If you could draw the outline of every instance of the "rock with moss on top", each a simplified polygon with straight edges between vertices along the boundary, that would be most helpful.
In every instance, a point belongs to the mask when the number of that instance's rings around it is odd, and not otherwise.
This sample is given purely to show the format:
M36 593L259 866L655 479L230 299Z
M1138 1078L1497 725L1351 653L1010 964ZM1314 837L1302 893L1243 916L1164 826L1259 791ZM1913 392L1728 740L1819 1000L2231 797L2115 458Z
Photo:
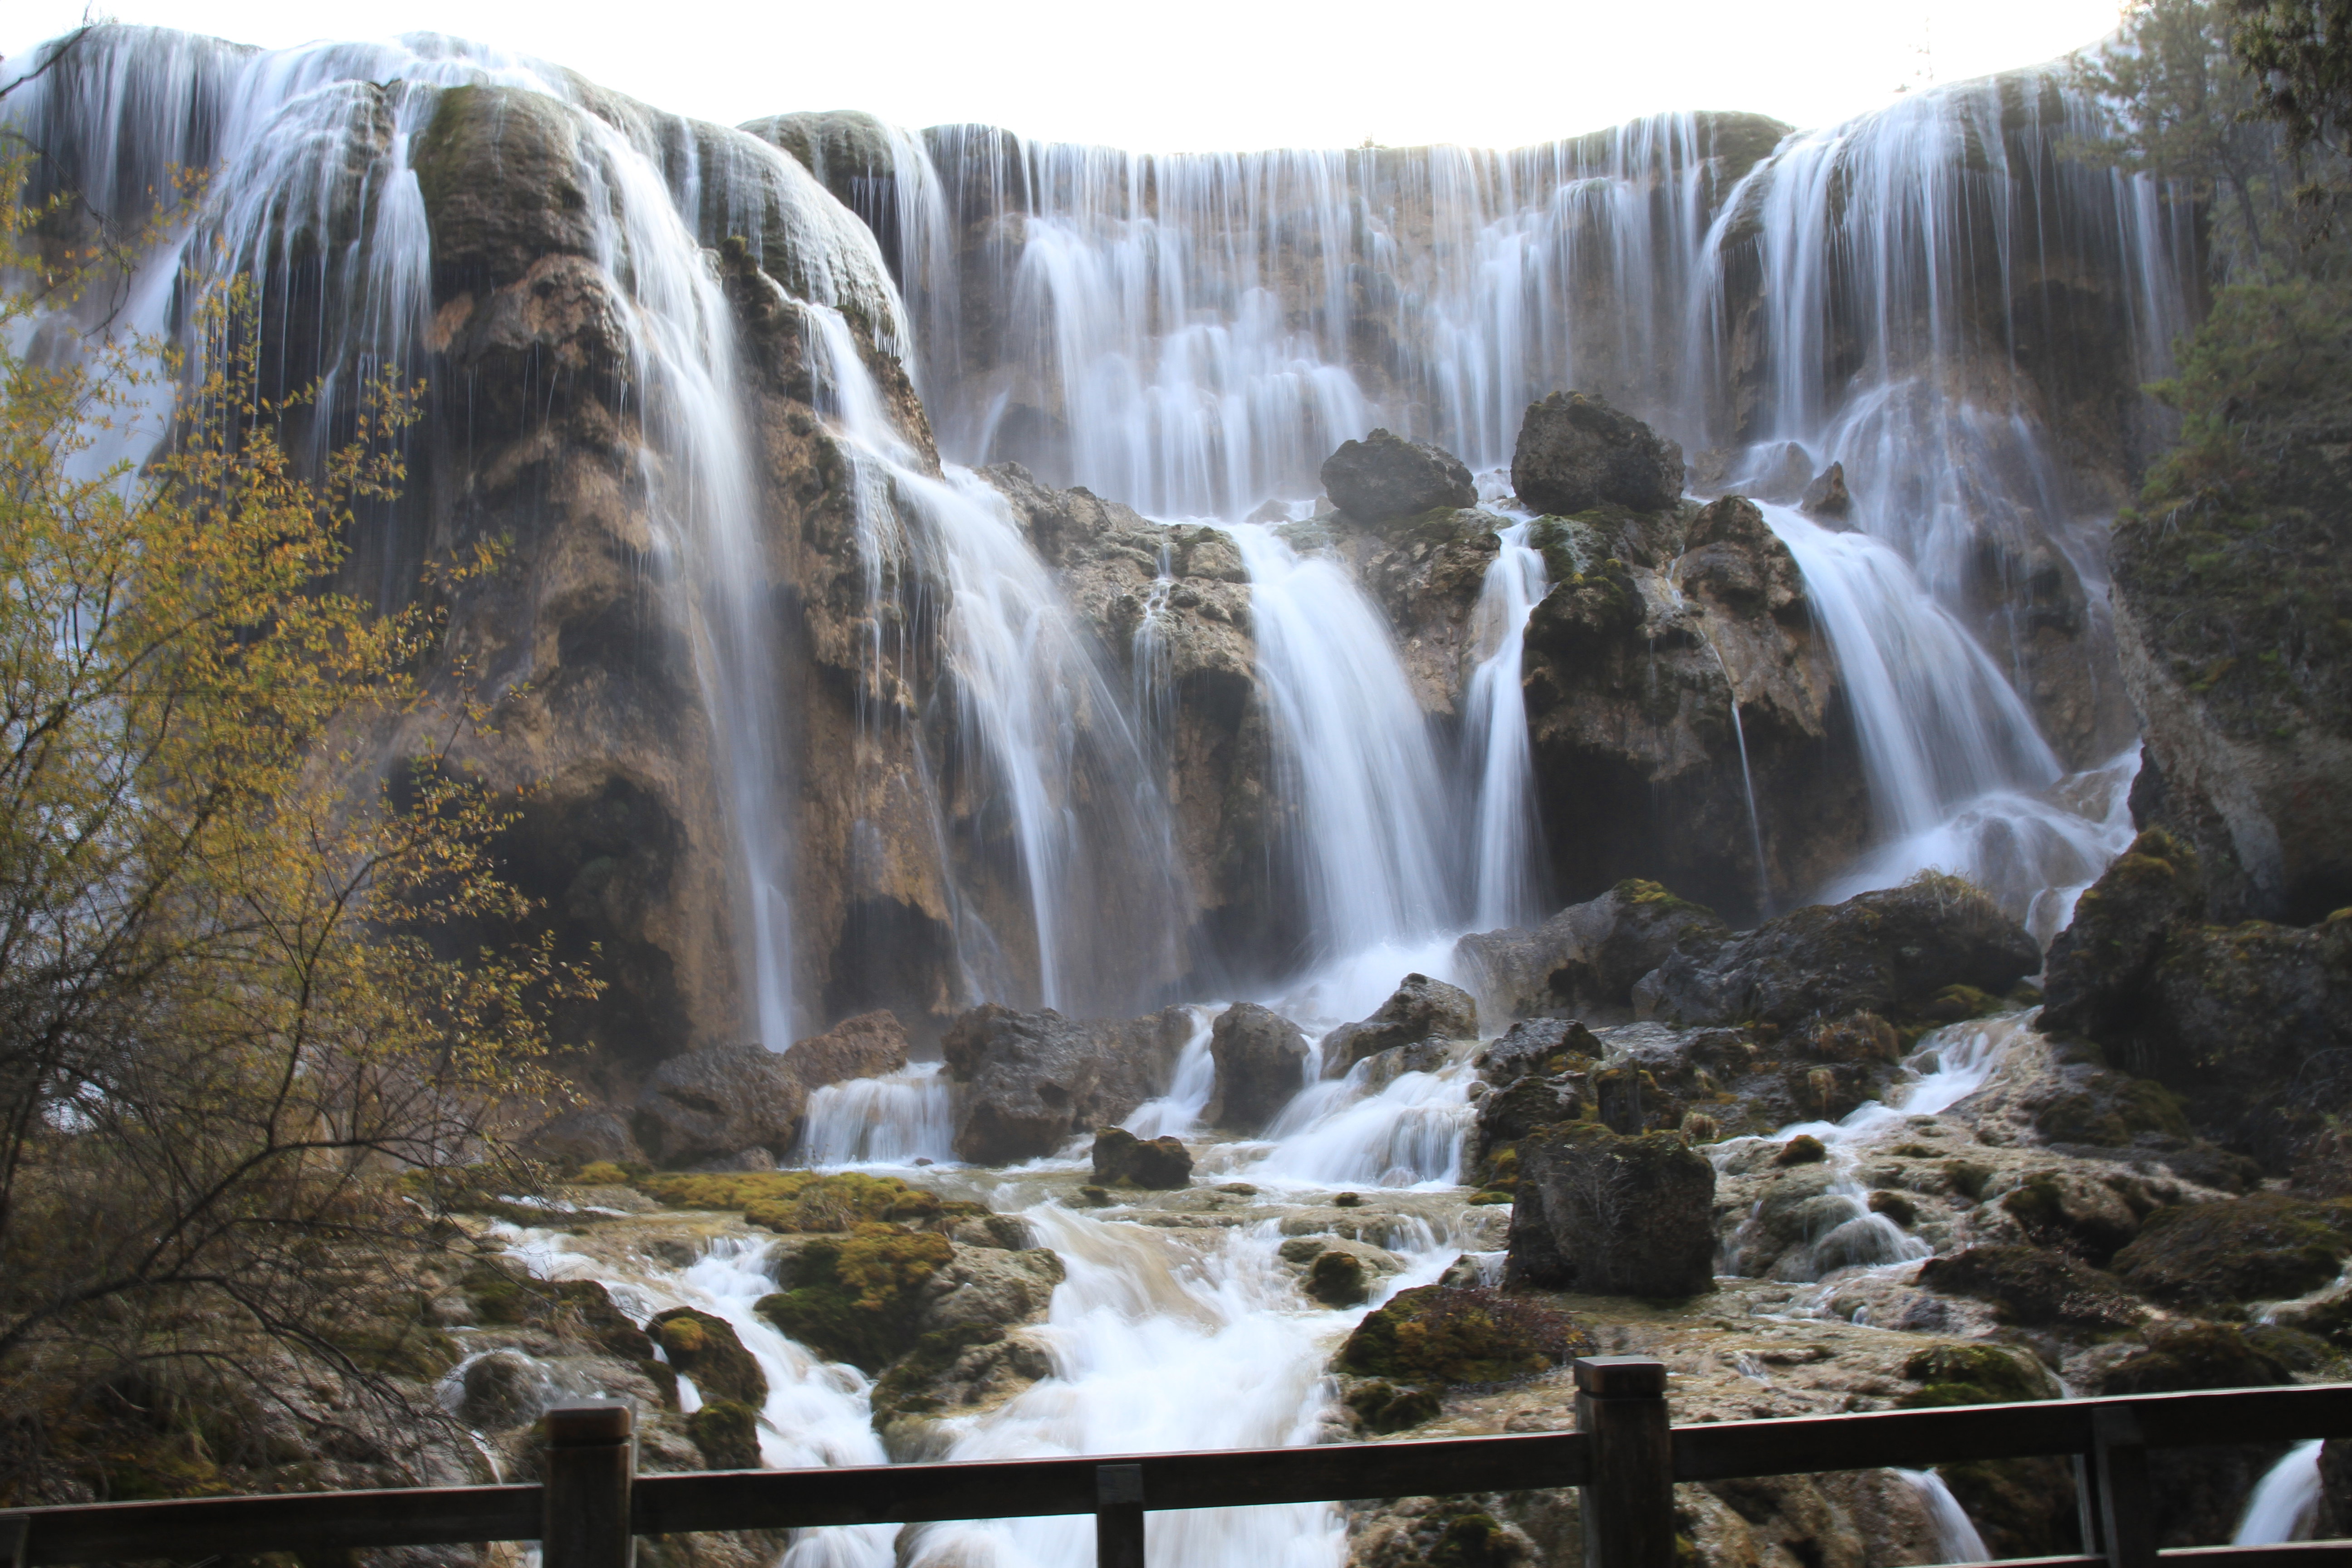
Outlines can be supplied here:
M1538 1375L1596 1348L1591 1337L1566 1314L1497 1290L1430 1285L1402 1291L1363 1319L1344 1343L1335 1363L1340 1371L1359 1376L1446 1384L1494 1384Z
M740 1340L733 1327L723 1319L690 1307L678 1307L656 1315L647 1324L648 1331L660 1345L671 1367L692 1381L705 1400L731 1400L754 1408L763 1406L769 1391L765 1374Z
M1169 1134L1143 1140L1123 1128L1110 1127L1097 1131L1091 1151L1091 1170L1097 1183L1106 1186L1127 1186L1157 1190L1175 1190L1190 1185L1193 1160L1181 1141Z

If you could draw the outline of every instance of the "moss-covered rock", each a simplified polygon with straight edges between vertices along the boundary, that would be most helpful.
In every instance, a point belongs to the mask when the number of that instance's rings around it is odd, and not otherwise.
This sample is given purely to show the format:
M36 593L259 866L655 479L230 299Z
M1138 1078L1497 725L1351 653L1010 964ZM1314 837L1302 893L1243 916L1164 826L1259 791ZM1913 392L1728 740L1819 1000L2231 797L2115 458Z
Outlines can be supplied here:
M2352 1247L2352 1200L2305 1201L2277 1194L2259 1193L2231 1200L2162 1207L2148 1216L2136 1240L2115 1255L2116 1270L2127 1285L2155 1299L2179 1305L2209 1307L2294 1297L2313 1290L2336 1277Z
M1190 1184L1194 1162L1181 1141L1171 1134L1143 1140L1123 1128L1107 1126L1097 1132L1091 1152L1091 1167L1096 1182L1106 1186L1123 1186L1159 1190L1181 1189Z
M985 1205L964 1200L950 1200L897 1177L852 1173L823 1174L806 1170L751 1173L664 1173L642 1176L634 1184L649 1196L669 1207L738 1211L752 1225L782 1233L845 1231L860 1223L887 1223L916 1228L939 1229L991 1214Z
M762 1467L758 1440L758 1417L754 1407L734 1400L718 1399L706 1404L685 1420L688 1435L703 1455L709 1468L720 1470L754 1469Z
M2078 1550L2072 1467L2063 1459L2047 1458L1947 1464L1937 1468L1993 1552L2000 1556L2053 1555ZM1939 1345L1912 1354L1903 1373L1920 1386L1897 1399L1898 1405L1918 1409L2055 1398L2061 1391L2029 1352L1991 1345Z
M1593 1349L1593 1341L1567 1315L1497 1291L1431 1285L1402 1291L1366 1317L1350 1334L1336 1360L1340 1370L1359 1376L1449 1384L1503 1383L1540 1373Z
M2233 1326L2205 1323L2169 1324L2149 1331L2147 1348L2111 1366L2099 1377L2098 1393L2116 1395L2179 1392L2284 1384L2294 1381L2289 1369Z
M2148 1313L2111 1277L2063 1254L2042 1247L1987 1245L1929 1259L1922 1265L1917 1282L1927 1289L1987 1301L2004 1323L2038 1327L2062 1324L2084 1329L2121 1331L2143 1320Z
M1427 1388L1410 1385L1400 1386L1378 1379L1351 1389L1342 1401L1363 1429L1377 1435L1402 1430L1433 1419L1440 1414L1442 1406L1436 1393Z
M1717 1173L1675 1132L1658 1131L1626 1138L1593 1122L1547 1128L1522 1140L1506 1268L1509 1280L1556 1289L1657 1299L1700 1294L1713 1289L1716 1240L1711 1219Z
M762 1299L756 1309L785 1333L827 1359L847 1363L869 1373L878 1372L908 1346L922 1303L921 1288L954 1256L952 1244L944 1237L885 1224L863 1223L843 1239L823 1238L803 1246L794 1257L788 1289Z
M656 1315L646 1327L659 1342L671 1367L692 1381L706 1401L732 1401L755 1409L764 1405L769 1390L764 1373L742 1343L734 1328L723 1319L690 1307L678 1307Z
M1909 1409L1979 1404L2025 1402L2057 1397L2061 1391L2030 1353L1989 1344L1938 1345L1915 1352L1905 1363L1904 1375L1921 1386L1897 1398L1896 1405Z

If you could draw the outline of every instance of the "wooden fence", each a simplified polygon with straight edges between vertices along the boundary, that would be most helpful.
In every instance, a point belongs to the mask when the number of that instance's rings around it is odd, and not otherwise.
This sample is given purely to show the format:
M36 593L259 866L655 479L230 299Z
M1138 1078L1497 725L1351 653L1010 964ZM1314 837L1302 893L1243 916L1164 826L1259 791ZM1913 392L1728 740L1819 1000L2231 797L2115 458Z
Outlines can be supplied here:
M791 1470L635 1475L631 1410L613 1404L550 1411L542 1484L222 1498L0 1510L0 1567L514 1541L542 1542L544 1568L626 1568L638 1535L1080 1514L1096 1516L1098 1568L1142 1568L1148 1511L1581 1487L1586 1568L1675 1568L1675 1483L2038 1456L2074 1457L2087 1555L2010 1561L2020 1568L2352 1568L2352 1541L2157 1551L2147 1458L2149 1450L2352 1436L2352 1384L2296 1386L1671 1426L1662 1363L1606 1355L1575 1363L1577 1430L1569 1433L1246 1450Z

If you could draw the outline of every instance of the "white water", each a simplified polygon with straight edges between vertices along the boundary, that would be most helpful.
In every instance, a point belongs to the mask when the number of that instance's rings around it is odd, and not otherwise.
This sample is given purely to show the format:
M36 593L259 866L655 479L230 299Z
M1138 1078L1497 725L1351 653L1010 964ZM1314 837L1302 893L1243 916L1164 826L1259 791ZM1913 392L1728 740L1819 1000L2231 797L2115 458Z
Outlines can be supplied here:
M1314 957L1334 958L1444 931L1453 921L1456 900L1444 775L1429 725L1398 660L1387 626L1362 591L1329 557L1298 552L1269 527L1245 524L1233 530L1250 576L1260 684L1276 738L1276 789L1293 812L1287 826L1305 891Z
M822 1086L810 1096L798 1152L800 1163L817 1169L876 1166L895 1168L954 1162L952 1086L937 1062L918 1064L890 1074Z
M1938 1563L1983 1563L1993 1557L1965 1510L1938 1473L1932 1469L1910 1470L1898 1468L1894 1472L1917 1491L1927 1506L1937 1534Z
M1536 866L1540 854L1533 790L1533 774L1521 682L1525 628L1549 586L1543 557L1527 542L1528 524L1523 521L1496 531L1501 548L1487 571L1473 624L1477 659L1465 694L1464 762L1475 791L1472 859L1474 870L1471 908L1476 930L1528 924L1548 911L1538 909Z
M2315 1529L2321 1491L2320 1462L2325 1441L2315 1439L2298 1443L2264 1475L2251 1496L2231 1541L2236 1545L2274 1544L2310 1539Z
M1475 1107L1467 1096L1477 1074L1466 1053L1430 1071L1404 1072L1376 1089L1370 1083L1370 1060L1357 1063L1340 1079L1311 1084L1279 1114L1265 1134L1276 1146L1263 1158L1244 1167L1251 1181L1300 1187L1370 1186L1434 1191L1460 1184L1463 1143L1475 1121Z
M1143 1139L1168 1135L1182 1137L1193 1131L1214 1089L1215 1066L1212 1047L1214 1022L1223 1008L1192 1007L1192 1027L1178 1054L1168 1094L1144 1102L1119 1125Z

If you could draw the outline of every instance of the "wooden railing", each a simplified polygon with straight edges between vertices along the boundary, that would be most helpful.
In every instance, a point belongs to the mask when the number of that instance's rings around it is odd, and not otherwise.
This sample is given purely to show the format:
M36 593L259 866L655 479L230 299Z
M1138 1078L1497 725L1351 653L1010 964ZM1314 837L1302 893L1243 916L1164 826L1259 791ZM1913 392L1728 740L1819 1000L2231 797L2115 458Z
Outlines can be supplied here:
M544 1568L627 1568L637 1535L1079 1514L1095 1515L1099 1568L1142 1568L1147 1511L1581 1487L1586 1568L1675 1568L1675 1483L2042 1456L2075 1458L2086 1555L2009 1561L2019 1568L2352 1568L2352 1541L2157 1551L2147 1458L2149 1450L2352 1436L2352 1384L1885 1412L1725 1424L1669 1425L1664 1364L1645 1358L1603 1356L1577 1361L1575 1432L1441 1440L1010 1461L635 1476L629 1407L612 1404L551 1410L541 1484L236 1497L0 1510L0 1567L532 1540L542 1542Z

